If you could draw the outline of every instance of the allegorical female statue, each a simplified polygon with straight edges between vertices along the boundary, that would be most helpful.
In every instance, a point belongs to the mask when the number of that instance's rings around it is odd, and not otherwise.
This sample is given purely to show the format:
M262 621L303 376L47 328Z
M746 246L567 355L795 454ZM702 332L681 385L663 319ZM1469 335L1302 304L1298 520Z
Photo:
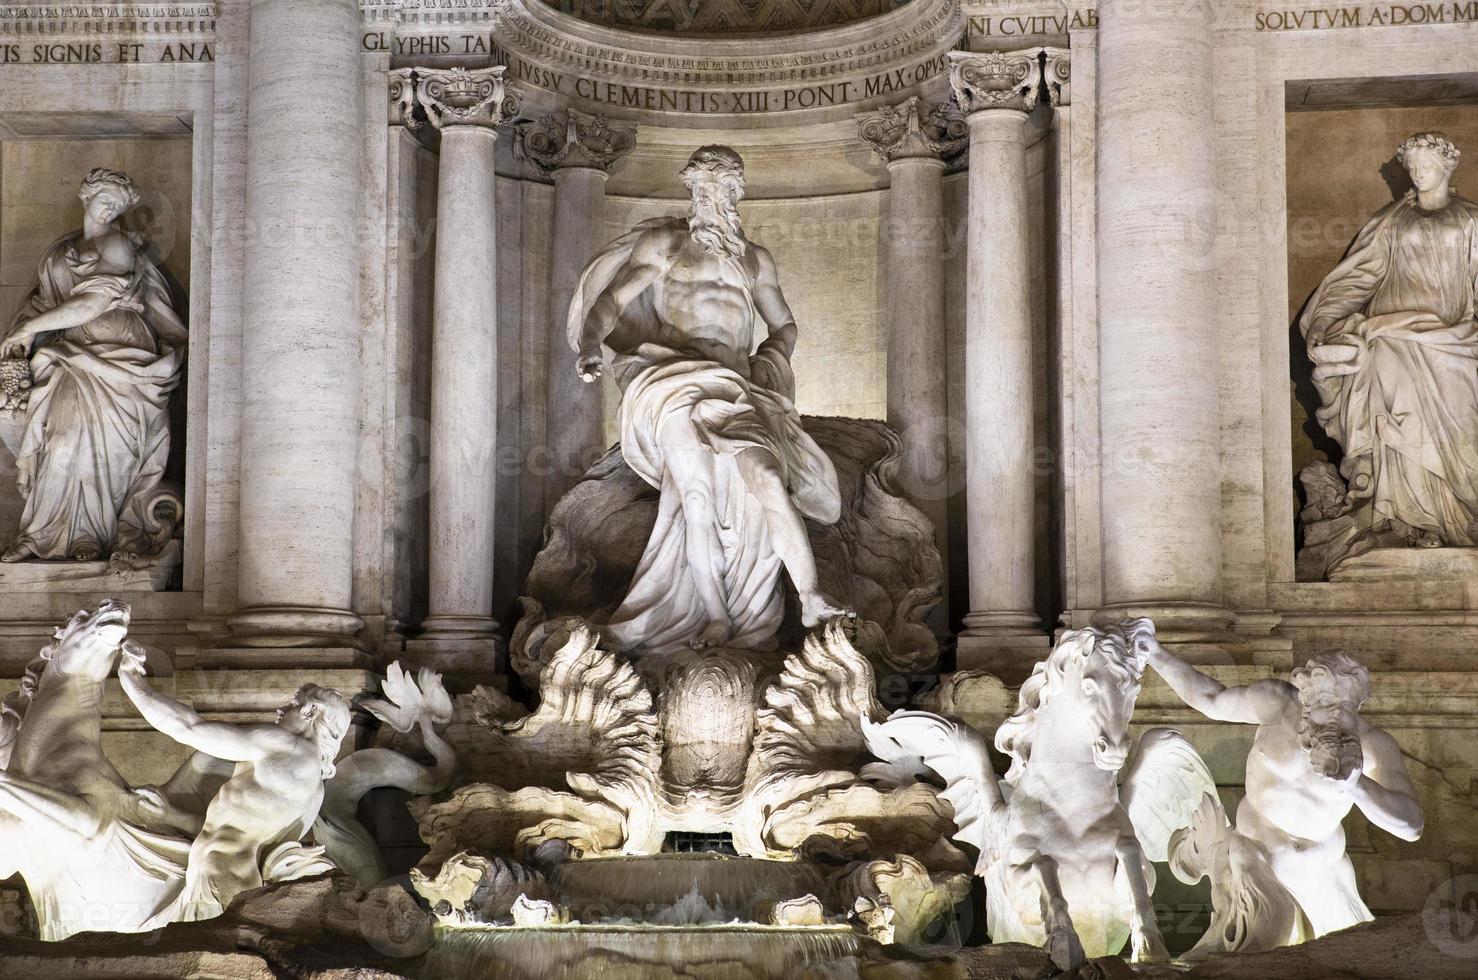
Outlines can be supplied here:
M1475 292L1478 288L1478 205L1453 193L1448 185L1461 153L1440 133L1422 133L1403 141L1397 155L1409 174L1415 189L1378 212L1365 226L1347 254L1311 297L1300 323L1315 367L1313 378L1323 403L1316 416L1326 431L1344 447L1340 472L1348 486L1345 509L1370 504L1372 534L1392 534L1394 542L1426 547L1478 545L1478 324L1475 320Z
M169 454L168 397L179 384L187 340L187 329L172 307L165 279L144 253L142 241L115 223L138 199L132 180L123 173L96 167L83 180L80 193L84 206L84 228L53 242L40 261L37 286L0 345L0 357L29 358L32 383L17 463L19 488L25 502L17 539L0 559L9 563L31 559L96 560L113 553L145 553L146 500L162 479Z

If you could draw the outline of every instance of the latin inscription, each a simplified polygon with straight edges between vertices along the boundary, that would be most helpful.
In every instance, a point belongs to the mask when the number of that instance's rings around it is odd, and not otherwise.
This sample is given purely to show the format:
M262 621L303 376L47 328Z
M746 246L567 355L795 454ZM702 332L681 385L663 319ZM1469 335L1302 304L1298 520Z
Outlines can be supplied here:
M620 109L709 114L750 114L822 108L885 96L903 91L948 71L948 56L940 55L913 66L893 69L860 79L852 79L786 88L725 91L697 90L616 83L559 71L530 63L492 45L493 62L508 65L507 77L549 91ZM423 36L413 39L447 54L461 49L473 36ZM379 51L387 41L382 37L366 36L366 43Z
M1451 0L1438 3L1357 5L1318 7L1259 12L1255 16L1255 30L1260 31L1289 31L1432 24L1452 24L1478 21L1478 0Z
M73 42L48 43L0 43L0 64L95 64L110 63L133 64L156 63L190 63L211 62L215 60L212 42L204 41L155 44L108 42Z
M1257 32L1324 30L1353 28L1465 23L1478 21L1478 0L1444 0L1427 3L1335 4L1256 11L1252 25ZM967 19L967 37L1062 37L1072 30L1098 27L1096 8L1080 8L1067 13L1053 14L1020 13L1016 14L971 15Z

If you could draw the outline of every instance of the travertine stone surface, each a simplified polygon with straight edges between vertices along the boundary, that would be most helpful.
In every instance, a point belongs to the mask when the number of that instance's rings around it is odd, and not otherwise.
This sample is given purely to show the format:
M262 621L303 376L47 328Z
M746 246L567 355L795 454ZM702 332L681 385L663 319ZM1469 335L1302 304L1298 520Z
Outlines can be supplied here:
M559 499L607 446L604 387L587 388L572 369L564 336L571 297L582 269L606 238L601 219L605 204L605 187L611 166L635 148L636 127L606 117L567 110L540 116L532 126L519 130L523 153L553 177L554 195L548 321L551 329L547 378L547 445L552 469L545 487L546 508Z
M1021 52L952 55L951 78L959 103L967 108L970 134L968 257L966 296L965 410L969 607L961 640L961 650L998 645L1033 645L1044 642L1034 607L1034 526L1032 317L1030 309L1026 153L1027 113L1034 107L1040 79L1037 48Z
M440 132L433 326L431 341L431 418L429 446L429 612L419 639L430 642L491 640L499 628L492 614L496 505L498 346L495 149L498 126L505 121L507 109L501 68L467 72L416 69L394 73L391 96L400 98L402 107L414 101L420 111L402 112L405 123L413 129L428 123Z
M1098 297L1100 330L1104 602L1116 618L1133 609L1153 616L1163 628L1218 629L1230 620L1221 605L1220 476L1215 273L1211 249L1216 200L1209 4L1203 0L1152 8L1132 0L1104 0L1098 11Z
M904 458L898 476L904 492L929 517L942 553L948 540L946 500L949 494L949 421L947 397L943 180L946 161L964 150L968 142L967 127L957 107L947 102L927 105L916 97L859 117L859 134L886 163L889 179L887 222L880 229L885 250L888 420L903 440Z
M242 309L242 370L239 610L230 621L240 643L339 643L361 627L360 619L348 611L351 604L359 326L359 276L356 225L361 167L358 5L351 0L304 4L291 0L261 0L251 10L245 219L256 232L244 242L245 282Z

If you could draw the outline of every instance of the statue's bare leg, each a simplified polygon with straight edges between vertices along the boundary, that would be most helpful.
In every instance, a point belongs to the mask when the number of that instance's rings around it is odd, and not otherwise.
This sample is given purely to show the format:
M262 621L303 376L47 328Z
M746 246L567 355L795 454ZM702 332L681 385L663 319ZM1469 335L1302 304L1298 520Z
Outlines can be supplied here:
M1139 963L1166 964L1171 961L1155 918L1152 900L1144 871L1145 865L1141 845L1136 837L1129 835L1118 839L1115 849L1121 871L1129 887L1132 905L1131 922L1131 940L1132 962Z
M855 615L852 610L831 600L820 592L814 557L802 517L786 490L778 462L769 451L752 446L737 455L736 460L747 489L761 504L764 509L772 547L786 568L800 597L803 625L812 627L832 618Z

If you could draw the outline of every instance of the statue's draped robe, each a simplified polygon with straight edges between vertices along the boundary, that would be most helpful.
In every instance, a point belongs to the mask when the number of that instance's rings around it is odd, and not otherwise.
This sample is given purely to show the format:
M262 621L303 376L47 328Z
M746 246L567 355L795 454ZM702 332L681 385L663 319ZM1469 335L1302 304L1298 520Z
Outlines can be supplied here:
M1324 403L1316 418L1344 450L1341 472L1349 479L1364 465L1372 473L1374 515L1438 534L1445 545L1470 546L1478 542L1478 368L1478 324L1475 320L1475 294L1478 290L1478 205L1456 196L1441 211L1423 212L1411 195L1379 211L1363 229L1342 262L1327 277L1311 298L1299 325L1305 335L1315 328L1326 330L1326 348L1317 348L1314 381Z
M185 329L173 310L164 278L144 254L138 254L134 271L127 275L89 274L77 254L80 232L53 242L39 265L39 284L16 318L16 326L79 295L90 293L107 297L107 310L87 324L41 338L31 358L33 380L27 417L17 456L19 488L26 501L16 542L43 559L68 559L84 544L103 554L148 551L143 504L163 478L170 450L167 398L179 383L184 351L161 343L161 332L178 337Z
M735 459L748 448L766 449L778 461L791 499L803 515L828 524L840 515L840 496L834 467L819 447L804 431L794 404L794 377L787 359L766 346L750 357L750 379L713 360L655 343L623 343L611 353L613 373L622 393L619 420L622 454L632 470L661 492L656 523L625 598L606 626L623 649L656 654L686 648L711 622L700 596L698 577L707 577L723 600L734 631L725 646L743 649L771 648L783 614L779 557L772 549L763 509L745 487ZM666 228L686 230L685 219L663 218L645 222L601 250L584 271L573 296L567 325L572 348L579 350L579 334L591 306L625 265L638 239L648 231ZM696 517L710 527L716 561L705 567L688 558L688 522ZM617 331L630 338L655 317L649 290L622 311ZM763 326L750 300L752 327Z

